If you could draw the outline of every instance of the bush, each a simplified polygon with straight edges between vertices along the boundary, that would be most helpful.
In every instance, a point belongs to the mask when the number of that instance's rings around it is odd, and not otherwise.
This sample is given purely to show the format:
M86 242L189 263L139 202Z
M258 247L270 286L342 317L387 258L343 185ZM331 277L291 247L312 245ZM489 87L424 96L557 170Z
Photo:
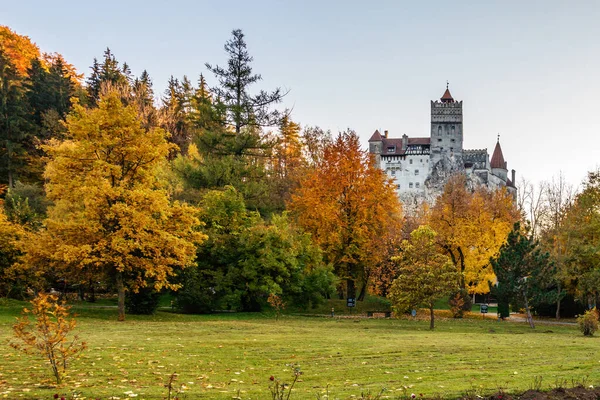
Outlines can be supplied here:
M587 311L583 315L578 317L578 323L580 331L586 336L592 336L598 329L598 316L595 308Z
M465 312L464 307L465 302L463 297L459 291L455 293L450 295L449 302L450 310L454 318L462 318Z
M178 311L189 314L205 314L213 312L217 306L216 302L217 297L214 289L203 285L203 280L199 270L196 268L188 268L182 274L182 282L183 286L176 292L176 296L175 305Z
M509 302L504 299L498 299L498 313L500 317L500 318L504 319L510 317L510 311Z
M155 313L158 307L160 299L160 293L156 292L153 288L146 288L148 287L139 289L138 293L129 292L126 297L126 309L128 313L142 315L151 315Z
M454 318L462 318L465 311L471 311L472 307L472 299L467 290L465 289L461 289L450 294L448 304L449 302L450 309Z

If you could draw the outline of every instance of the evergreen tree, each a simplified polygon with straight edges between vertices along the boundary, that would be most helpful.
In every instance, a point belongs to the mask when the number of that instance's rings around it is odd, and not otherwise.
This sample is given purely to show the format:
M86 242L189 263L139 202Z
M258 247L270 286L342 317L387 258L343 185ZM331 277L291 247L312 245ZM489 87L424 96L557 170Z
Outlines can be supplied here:
M89 101L92 105L96 105L103 91L118 91L123 99L129 94L131 81L131 72L129 67L125 62L121 68L118 61L109 48L104 51L104 59L101 65L95 58L91 68L92 72L90 76L86 81Z
M135 78L132 85L132 101L136 109L145 129L150 129L158 126L158 118L157 111L154 105L154 94L152 86L152 81L146 70L144 70L139 78Z
M549 254L542 252L537 242L531 237L523 233L519 223L516 223L508 236L507 240L501 247L498 255L490 259L498 284L496 291L499 304L502 303L504 308L508 304L515 301L522 301L527 315L527 319L531 328L535 327L532 317L530 307L532 300L546 296L551 297L556 295L550 287L548 280L553 274L552 266L549 262Z
M278 125L283 114L276 110L271 110L271 106L280 102L285 94L279 87L271 92L261 90L255 96L249 93L250 86L262 79L261 74L253 74L251 64L253 57L249 55L242 31L238 29L232 31L233 37L225 43L224 48L229 57L226 68L206 63L206 67L215 75L219 82L219 86L212 88L216 96L221 99L227 110L226 116L228 125L232 126L238 135L244 127L261 127Z
M4 51L0 48L0 184L8 184L9 188L13 187L21 170L26 161L25 143L28 137L27 104L22 80L19 76L16 69Z
M162 98L162 106L160 110L160 126L170 133L170 141L179 147L179 152L186 154L192 137L191 129L189 121L189 117L186 111L186 101L183 87L179 80L171 76L168 82L168 85Z

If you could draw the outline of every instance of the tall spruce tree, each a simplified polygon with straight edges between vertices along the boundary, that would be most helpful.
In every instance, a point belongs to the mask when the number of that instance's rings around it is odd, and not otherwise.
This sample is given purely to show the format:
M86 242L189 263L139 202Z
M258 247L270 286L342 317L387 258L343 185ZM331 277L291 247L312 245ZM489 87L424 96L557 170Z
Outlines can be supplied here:
M528 322L531 328L535 328L531 312L530 306L533 299L545 296L554 297L547 279L552 276L552 266L550 262L548 253L544 253L534 239L522 232L520 224L516 223L508 236L507 240L501 247L498 255L490 259L497 281L498 286L495 291L498 298L499 306L504 308L511 302L522 302L526 312Z
M25 143L28 137L27 104L23 82L11 60L4 51L0 48L0 184L7 184L9 188L13 187L18 177L18 173L26 162Z
M217 78L219 85L211 89L227 108L227 123L234 128L236 133L240 133L244 127L261 127L278 125L283 115L278 111L270 108L280 102L287 93L278 88L271 92L260 90L257 94L253 95L249 92L251 85L263 79L260 74L253 74L251 64L254 58L247 52L247 45L244 39L244 35L240 29L232 30L232 38L226 42L224 48L229 57L227 67L213 66L207 62L206 66Z

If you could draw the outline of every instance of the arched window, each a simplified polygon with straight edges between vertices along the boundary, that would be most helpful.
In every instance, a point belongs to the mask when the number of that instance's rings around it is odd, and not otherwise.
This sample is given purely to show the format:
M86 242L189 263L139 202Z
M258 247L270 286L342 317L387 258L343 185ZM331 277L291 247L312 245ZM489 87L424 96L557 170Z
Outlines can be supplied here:
M441 137L442 133L442 126L438 126L438 135L440 135Z

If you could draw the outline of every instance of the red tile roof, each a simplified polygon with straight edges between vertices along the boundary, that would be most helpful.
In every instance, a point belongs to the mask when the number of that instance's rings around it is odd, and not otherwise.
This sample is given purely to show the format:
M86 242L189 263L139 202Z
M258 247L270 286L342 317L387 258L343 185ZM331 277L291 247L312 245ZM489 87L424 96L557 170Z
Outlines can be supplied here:
M399 138L382 138L383 146L381 156L392 155L405 155L405 150L403 150L403 139ZM407 145L430 145L430 138L408 138L408 142ZM394 146L394 152L388 152L388 147Z
M450 93L448 88L447 88L440 100L443 102L454 102L454 100L451 94Z
M495 147L490 164L491 168L497 168L506 169L505 164L506 164L503 156L502 149L501 149L499 141L498 141Z
M382 137L378 130L376 130L373 134L371 138L370 137L369 142L374 141L381 141L382 139Z

